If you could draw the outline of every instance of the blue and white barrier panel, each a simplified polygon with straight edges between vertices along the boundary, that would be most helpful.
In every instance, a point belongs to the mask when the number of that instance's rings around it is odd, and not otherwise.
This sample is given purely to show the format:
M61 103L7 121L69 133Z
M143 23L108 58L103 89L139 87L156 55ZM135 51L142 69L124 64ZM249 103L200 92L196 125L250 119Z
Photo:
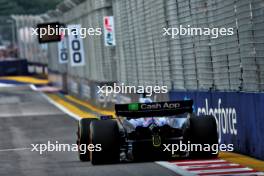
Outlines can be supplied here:
M197 92L171 91L169 94L171 100L194 99L194 110L197 115L213 115L216 119L218 127L219 134L219 142L227 144L233 144L236 151L242 153L262 159L264 159L264 93L225 92Z

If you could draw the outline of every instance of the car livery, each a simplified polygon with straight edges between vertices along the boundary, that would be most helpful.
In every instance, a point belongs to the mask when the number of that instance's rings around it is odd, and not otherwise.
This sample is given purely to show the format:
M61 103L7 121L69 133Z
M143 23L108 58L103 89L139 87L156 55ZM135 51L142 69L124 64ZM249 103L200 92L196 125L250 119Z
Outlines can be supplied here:
M204 115L199 117L193 114L193 100L185 100L181 101L157 102L121 104L115 104L116 119L110 116L103 116L97 119L81 119L79 122L77 136L77 142L79 145L84 144L88 145L91 144L101 144L102 151L91 151L84 154L79 153L80 161L90 161L94 164L102 164L122 162L152 161L159 160L170 160L178 158L195 158L199 157L208 158L216 157L219 153L212 153L208 151L180 151L173 154L170 152L164 150L164 146L171 144L189 143L214 145L218 143L218 138L217 125L215 119L211 116ZM142 123L134 123L136 119L141 119Z

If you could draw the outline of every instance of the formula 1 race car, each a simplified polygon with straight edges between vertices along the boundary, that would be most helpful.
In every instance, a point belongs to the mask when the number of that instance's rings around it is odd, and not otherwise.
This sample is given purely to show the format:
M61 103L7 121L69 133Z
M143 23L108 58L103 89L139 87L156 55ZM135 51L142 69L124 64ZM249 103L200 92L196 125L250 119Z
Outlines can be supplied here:
M87 145L94 144L92 145L100 144L102 150L98 151L92 151L84 153L79 152L79 157L81 161L91 161L92 164L102 164L135 161L144 161L169 160L179 158L207 157L208 158L215 157L219 154L208 151L177 151L173 153L169 150L165 150L165 146L170 146L174 144L204 144L213 145L218 144L218 136L216 120L213 116L204 116L198 117L193 114L193 100L187 100L185 101L177 101L163 102L145 103L115 104L116 118L109 116L103 116L98 119L83 119L79 121L77 136L78 136L77 143L79 146L83 144Z

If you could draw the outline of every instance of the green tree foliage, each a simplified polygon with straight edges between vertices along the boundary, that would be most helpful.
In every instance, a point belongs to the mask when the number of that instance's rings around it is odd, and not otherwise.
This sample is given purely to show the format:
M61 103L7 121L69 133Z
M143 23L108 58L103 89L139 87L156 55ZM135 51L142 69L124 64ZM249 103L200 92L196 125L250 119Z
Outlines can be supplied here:
M21 15L25 14L29 15L40 14L47 12L49 10L55 9L56 5L62 1L64 0L0 0L0 41L3 40L11 40L12 31L10 22L7 21L10 20L9 16L12 15Z
M44 13L49 10L54 9L58 3L62 1L63 0L0 0L0 16L7 16L13 14L39 14Z

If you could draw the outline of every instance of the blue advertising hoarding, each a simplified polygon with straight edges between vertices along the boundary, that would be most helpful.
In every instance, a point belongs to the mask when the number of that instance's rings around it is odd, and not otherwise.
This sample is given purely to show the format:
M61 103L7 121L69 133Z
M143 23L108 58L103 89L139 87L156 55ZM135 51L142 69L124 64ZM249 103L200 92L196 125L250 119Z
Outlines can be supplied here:
M264 93L255 93L233 92L196 92L174 91L169 92L170 100L193 99L194 101L194 110L196 114L201 115L205 114L212 115L216 118L218 126L219 136L219 142L227 144L234 144L235 151L242 153L262 159L264 159L264 115L262 111L264 108Z

